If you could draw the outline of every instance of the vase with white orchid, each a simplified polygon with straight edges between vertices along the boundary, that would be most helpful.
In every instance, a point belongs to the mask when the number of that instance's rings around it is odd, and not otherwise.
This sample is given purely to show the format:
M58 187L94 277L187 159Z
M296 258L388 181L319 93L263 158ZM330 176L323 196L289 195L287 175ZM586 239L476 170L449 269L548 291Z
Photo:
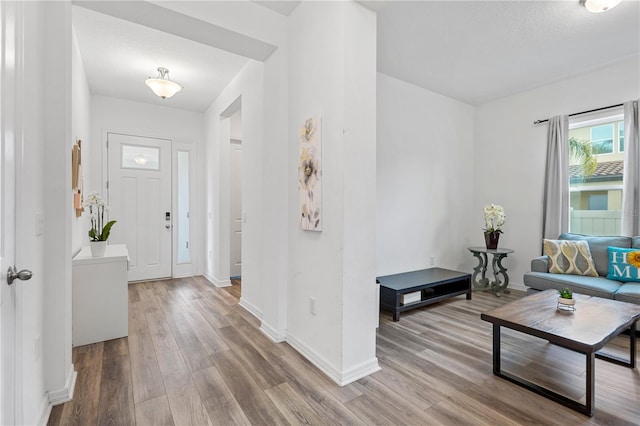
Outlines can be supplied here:
M484 207L485 226L484 230L486 246L489 249L497 249L499 235L503 232L502 227L505 222L505 217L504 208L499 205L491 204Z
M106 242L109 237L112 226L116 223L116 220L112 220L105 223L105 212L108 208L105 203L103 197L95 191L89 193L83 206L88 210L91 224L91 227L88 233L91 249L94 257L103 256L106 246Z

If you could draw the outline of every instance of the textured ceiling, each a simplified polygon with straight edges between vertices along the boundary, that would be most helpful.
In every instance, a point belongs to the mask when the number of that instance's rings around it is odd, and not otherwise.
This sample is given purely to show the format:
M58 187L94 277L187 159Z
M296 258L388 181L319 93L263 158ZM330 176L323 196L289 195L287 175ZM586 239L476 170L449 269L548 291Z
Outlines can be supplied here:
M73 27L83 61L91 93L201 112L205 110L248 61L248 59L204 44L77 6L73 6ZM183 86L183 90L170 99L163 100L154 94L143 82L150 76L155 78L158 74L156 70L160 66L168 68L170 78Z
M566 1L416 1L360 2L378 13L378 71L470 104L477 104L530 89L596 68L640 53L640 3L636 1L624 1L617 7L604 13L594 14L587 12L578 0Z
M591 14L577 0L557 1L359 1L378 13L378 71L436 92L474 105L530 89L640 54L640 1L624 1L617 7L605 13ZM247 62L247 58L229 52L240 52L259 60L276 47L204 21L212 2L189 2L191 18L163 7L163 2L76 2L73 8L73 24L92 93L198 111L205 110ZM168 67L172 79L184 86L184 90L168 100L161 100L144 85L145 78L156 75L157 66ZM255 1L259 4L284 15L290 14L300 1ZM224 3L218 3L217 11L224 10ZM164 28L173 28L170 35Z

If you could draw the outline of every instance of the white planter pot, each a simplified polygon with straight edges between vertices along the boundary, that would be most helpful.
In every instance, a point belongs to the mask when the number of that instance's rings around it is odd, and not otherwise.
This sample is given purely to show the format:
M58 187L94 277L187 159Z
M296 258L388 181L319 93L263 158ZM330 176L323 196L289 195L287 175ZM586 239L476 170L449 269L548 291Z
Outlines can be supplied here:
M90 247L92 255L92 257L104 257L107 242L105 241L90 241Z
M576 300L574 299L568 299L560 297L558 299L557 309L562 310L571 311L575 311L575 304Z

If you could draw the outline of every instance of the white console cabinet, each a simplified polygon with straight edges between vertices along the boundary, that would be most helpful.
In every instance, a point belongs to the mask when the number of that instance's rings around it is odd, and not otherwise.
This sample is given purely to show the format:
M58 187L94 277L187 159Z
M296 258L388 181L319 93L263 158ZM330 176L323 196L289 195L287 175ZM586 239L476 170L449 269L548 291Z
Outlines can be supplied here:
M92 257L90 247L84 247L73 259L72 283L73 287L72 317L73 335L72 342L74 347L127 336L128 332L128 282L127 278L128 264L128 252L125 244L107 245L104 257Z

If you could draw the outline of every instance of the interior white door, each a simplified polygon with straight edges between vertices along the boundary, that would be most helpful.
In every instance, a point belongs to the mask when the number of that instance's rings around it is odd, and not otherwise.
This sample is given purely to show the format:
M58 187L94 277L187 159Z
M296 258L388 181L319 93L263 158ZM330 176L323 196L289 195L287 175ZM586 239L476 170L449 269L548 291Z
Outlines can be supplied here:
M147 280L172 277L172 221L171 140L144 137L115 133L107 133L108 159L108 189L109 219L118 221L112 228L109 240L111 244L125 243L130 257L128 277L129 281Z
M241 277L242 253L241 243L242 241L242 229L243 219L241 199L242 165L242 146L239 140L231 139L230 160L230 220L230 277Z
M18 77L16 67L19 52L17 39L18 31L15 26L18 22L19 2L0 2L0 37L1 53L0 76L0 168L0 277L0 363L0 424L9 425L16 423L17 406L16 389L21 376L16 374L16 335L17 285L8 285L6 271L15 264L15 209L16 135L19 131L18 125L19 121L17 104L18 100L16 92Z

